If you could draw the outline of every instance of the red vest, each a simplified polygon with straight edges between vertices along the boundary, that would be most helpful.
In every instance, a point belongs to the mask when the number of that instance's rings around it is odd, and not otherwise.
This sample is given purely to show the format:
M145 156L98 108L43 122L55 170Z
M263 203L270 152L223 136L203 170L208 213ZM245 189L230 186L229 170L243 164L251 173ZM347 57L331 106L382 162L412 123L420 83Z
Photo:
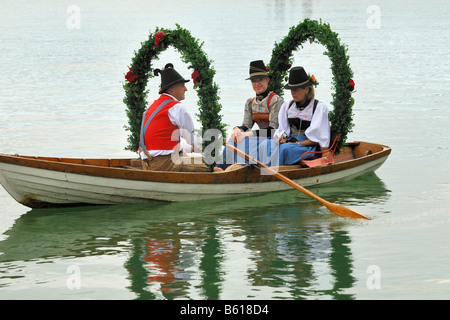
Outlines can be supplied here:
M147 128L146 132L144 134L144 142L147 150L172 150L178 143L178 135L174 138L172 138L173 132L179 128L170 121L168 114L169 109L180 102L167 95L163 94L148 108L142 123L146 123L149 118L158 107L166 100L171 100L164 105L153 117Z

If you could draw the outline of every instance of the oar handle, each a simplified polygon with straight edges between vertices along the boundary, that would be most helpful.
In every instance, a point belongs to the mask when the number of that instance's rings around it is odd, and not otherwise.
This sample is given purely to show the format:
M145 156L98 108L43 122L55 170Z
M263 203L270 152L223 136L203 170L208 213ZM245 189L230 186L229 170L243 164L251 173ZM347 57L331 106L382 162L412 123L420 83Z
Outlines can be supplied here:
M226 142L226 147L228 148L239 156L245 159L251 163L255 163L261 168L263 168L271 173L286 183L295 188L301 191L318 201L324 204L329 202L325 200L316 195L305 188L299 185L292 180L276 171L258 160Z

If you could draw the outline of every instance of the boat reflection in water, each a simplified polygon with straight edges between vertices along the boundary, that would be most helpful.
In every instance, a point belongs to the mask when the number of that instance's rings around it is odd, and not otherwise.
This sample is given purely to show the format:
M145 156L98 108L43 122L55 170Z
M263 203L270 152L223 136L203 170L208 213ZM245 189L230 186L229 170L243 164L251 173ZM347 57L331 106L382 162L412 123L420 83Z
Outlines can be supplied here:
M344 219L331 214L317 202L293 190L264 195L237 197L233 201L221 199L187 202L65 208L32 209L18 219L12 228L5 233L6 239L0 242L0 267L7 266L3 275L4 288L20 279L24 261L33 261L57 263L62 259L71 260L76 264L85 257L95 260L105 256L126 256L125 268L128 281L127 287L122 288L138 299L307 299L315 298L334 299L355 299L346 289L353 288L356 280L353 275L353 260L349 245L351 239L345 226L367 222ZM389 198L389 192L383 183L373 172L353 180L320 187L313 191L333 202L381 203ZM83 278L82 290L89 291L89 275ZM108 272L99 269L98 274Z

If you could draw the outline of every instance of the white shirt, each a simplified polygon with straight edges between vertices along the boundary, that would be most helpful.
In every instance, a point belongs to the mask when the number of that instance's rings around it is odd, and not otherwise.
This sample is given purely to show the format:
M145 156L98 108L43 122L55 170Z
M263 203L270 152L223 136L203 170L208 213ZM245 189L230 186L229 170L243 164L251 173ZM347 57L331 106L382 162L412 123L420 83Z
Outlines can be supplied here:
M306 129L305 134L308 139L319 144L322 148L326 148L329 146L330 138L330 124L328 118L328 109L326 105L319 101L313 116L312 117L312 112L314 105L314 99L312 99L308 106L302 111L294 111L299 113L295 116L305 120L311 121L310 126ZM278 139L285 131L289 136L290 132L290 126L288 122L288 109L293 99L284 102L280 109L278 117L278 122L279 126L274 135L274 139ZM295 108L294 104L291 108ZM290 114L291 118L294 114Z
M201 145L201 139L193 134L194 124L192 119L185 106L180 102L169 109L168 112L169 119L173 125L178 126L180 130L180 142L175 149L165 150L148 150L149 155L153 157L164 155L168 155L172 153L176 150L182 150L184 154L192 152L192 147L194 144L196 151ZM140 152L141 159L146 159L147 157L144 152ZM162 93L170 97L175 101L179 101L170 94Z

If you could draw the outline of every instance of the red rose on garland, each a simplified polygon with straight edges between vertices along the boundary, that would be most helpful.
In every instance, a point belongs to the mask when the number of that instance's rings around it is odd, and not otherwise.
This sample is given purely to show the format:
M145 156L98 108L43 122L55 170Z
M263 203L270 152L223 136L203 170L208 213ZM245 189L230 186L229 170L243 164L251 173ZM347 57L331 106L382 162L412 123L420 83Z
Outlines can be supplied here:
M155 34L155 45L158 47L160 47L160 41L164 39L165 35L163 32L159 32Z
M137 81L138 75L132 72L133 70L133 68L130 68L128 73L125 76L126 79L130 82L134 82L136 79Z
M353 92L355 88L355 83L351 78L349 81L350 87L350 91Z
M198 70L195 70L192 74L191 76L193 80L194 86L196 86L198 81L199 81L198 79L200 74Z

